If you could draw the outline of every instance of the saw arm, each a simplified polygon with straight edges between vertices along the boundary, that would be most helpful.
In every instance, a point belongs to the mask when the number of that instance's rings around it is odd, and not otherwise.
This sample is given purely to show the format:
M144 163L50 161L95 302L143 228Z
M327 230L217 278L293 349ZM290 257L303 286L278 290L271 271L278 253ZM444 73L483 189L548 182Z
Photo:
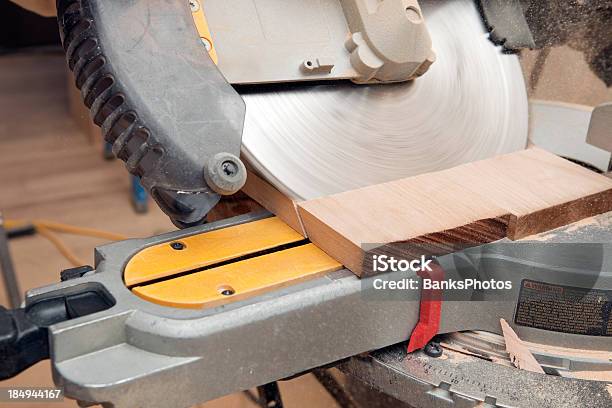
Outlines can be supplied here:
M220 73L199 40L189 8L184 3L155 0L138 1L58 0L57 5L61 38L69 66L95 124L101 127L105 140L113 145L113 153L125 163L129 172L138 176L161 208L178 227L200 224L210 209L217 203L221 195L234 193L240 189L246 180L246 170L239 156L245 109L244 102Z
M216 53L200 3L149 1L58 0L58 20L69 67L95 124L101 127L105 140L112 145L114 154L125 162L129 172L139 177L156 202L178 227L200 224L222 195L234 194L246 181L246 170L239 158L246 104L229 83L249 83L305 81L319 79L350 79L357 83L390 83L410 80L424 73L435 58L431 46L431 41L416 0L388 0L373 9L363 0L344 0L335 5L337 14L332 25L342 38L333 37L329 44L319 44L313 49L292 45L290 33L285 33L277 22L301 18L299 2L294 2L290 12L281 8L268 10L274 17L268 25L260 26L256 15L247 18L255 32L270 30L286 38L287 44L272 53L280 55L276 60L263 52L258 59L247 53L250 45L241 40L235 45L225 30L219 30L225 65L216 66ZM248 78L236 81L235 70L241 67L250 67ZM320 71L314 64L330 60L329 71ZM277 44L266 36L260 47L269 47ZM318 30L325 33L330 27L321 25ZM350 39L343 44L347 31Z

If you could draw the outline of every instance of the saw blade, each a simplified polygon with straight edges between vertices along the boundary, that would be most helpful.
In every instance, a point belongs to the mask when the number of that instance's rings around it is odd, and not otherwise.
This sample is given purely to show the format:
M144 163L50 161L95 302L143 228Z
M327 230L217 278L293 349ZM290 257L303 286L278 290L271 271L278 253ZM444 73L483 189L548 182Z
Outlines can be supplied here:
M516 56L505 54L490 42L473 1L420 1L431 36L437 60L425 75L409 83L373 85L360 85L343 82L243 94L247 107L243 138L242 156L264 177L281 191L294 199L309 199L396 179L449 168L461 164L524 148L527 142L528 124L528 103L521 69Z

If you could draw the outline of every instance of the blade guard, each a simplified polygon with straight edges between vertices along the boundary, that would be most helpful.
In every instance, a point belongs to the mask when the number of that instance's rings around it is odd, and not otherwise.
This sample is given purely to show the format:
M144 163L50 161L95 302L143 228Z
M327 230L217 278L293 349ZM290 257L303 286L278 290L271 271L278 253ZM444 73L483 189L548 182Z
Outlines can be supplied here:
M138 176L164 212L180 227L201 223L210 209L218 202L221 194L231 194L239 190L246 180L246 171L239 157L245 109L242 99L227 82L209 56L197 33L188 3L158 0L114 1L92 0L57 0L58 20L61 38L69 66L95 124L101 127L105 140L112 145L113 153L125 163L129 172Z

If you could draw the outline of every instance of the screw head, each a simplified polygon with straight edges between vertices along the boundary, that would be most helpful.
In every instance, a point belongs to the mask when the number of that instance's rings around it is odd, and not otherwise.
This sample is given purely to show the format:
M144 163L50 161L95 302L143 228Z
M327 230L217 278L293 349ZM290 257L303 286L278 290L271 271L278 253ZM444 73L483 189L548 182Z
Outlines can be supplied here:
M222 170L226 175L231 177L235 175L238 171L238 167L235 162L231 161L232 160L229 160L225 161L221 164Z
M441 347L439 343L432 341L430 341L424 348L424 353L429 356L435 358L440 357L443 353L442 347Z
M230 195L240 190L246 181L246 168L239 158L232 154L225 152L221 152L212 157L204 170L204 177L206 182L210 188L219 194L224 195Z
M182 250L186 248L185 244L179 241L175 241L175 242L170 243L171 248L175 250Z
M199 11L200 7L200 5L198 1L196 0L189 0L190 10L191 8L192 13Z

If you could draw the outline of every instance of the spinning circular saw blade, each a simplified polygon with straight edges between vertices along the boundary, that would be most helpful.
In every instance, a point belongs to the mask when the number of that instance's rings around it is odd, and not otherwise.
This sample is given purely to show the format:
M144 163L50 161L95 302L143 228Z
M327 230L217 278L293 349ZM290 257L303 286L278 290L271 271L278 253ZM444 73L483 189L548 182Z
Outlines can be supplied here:
M247 106L242 153L251 165L281 191L295 199L309 199L396 179L434 171L524 148L527 140L528 124L528 104L520 65L516 56L504 54L489 41L478 12L472 0L420 2L432 39L437 59L426 74L412 82L380 85L359 85L343 82L242 95Z

